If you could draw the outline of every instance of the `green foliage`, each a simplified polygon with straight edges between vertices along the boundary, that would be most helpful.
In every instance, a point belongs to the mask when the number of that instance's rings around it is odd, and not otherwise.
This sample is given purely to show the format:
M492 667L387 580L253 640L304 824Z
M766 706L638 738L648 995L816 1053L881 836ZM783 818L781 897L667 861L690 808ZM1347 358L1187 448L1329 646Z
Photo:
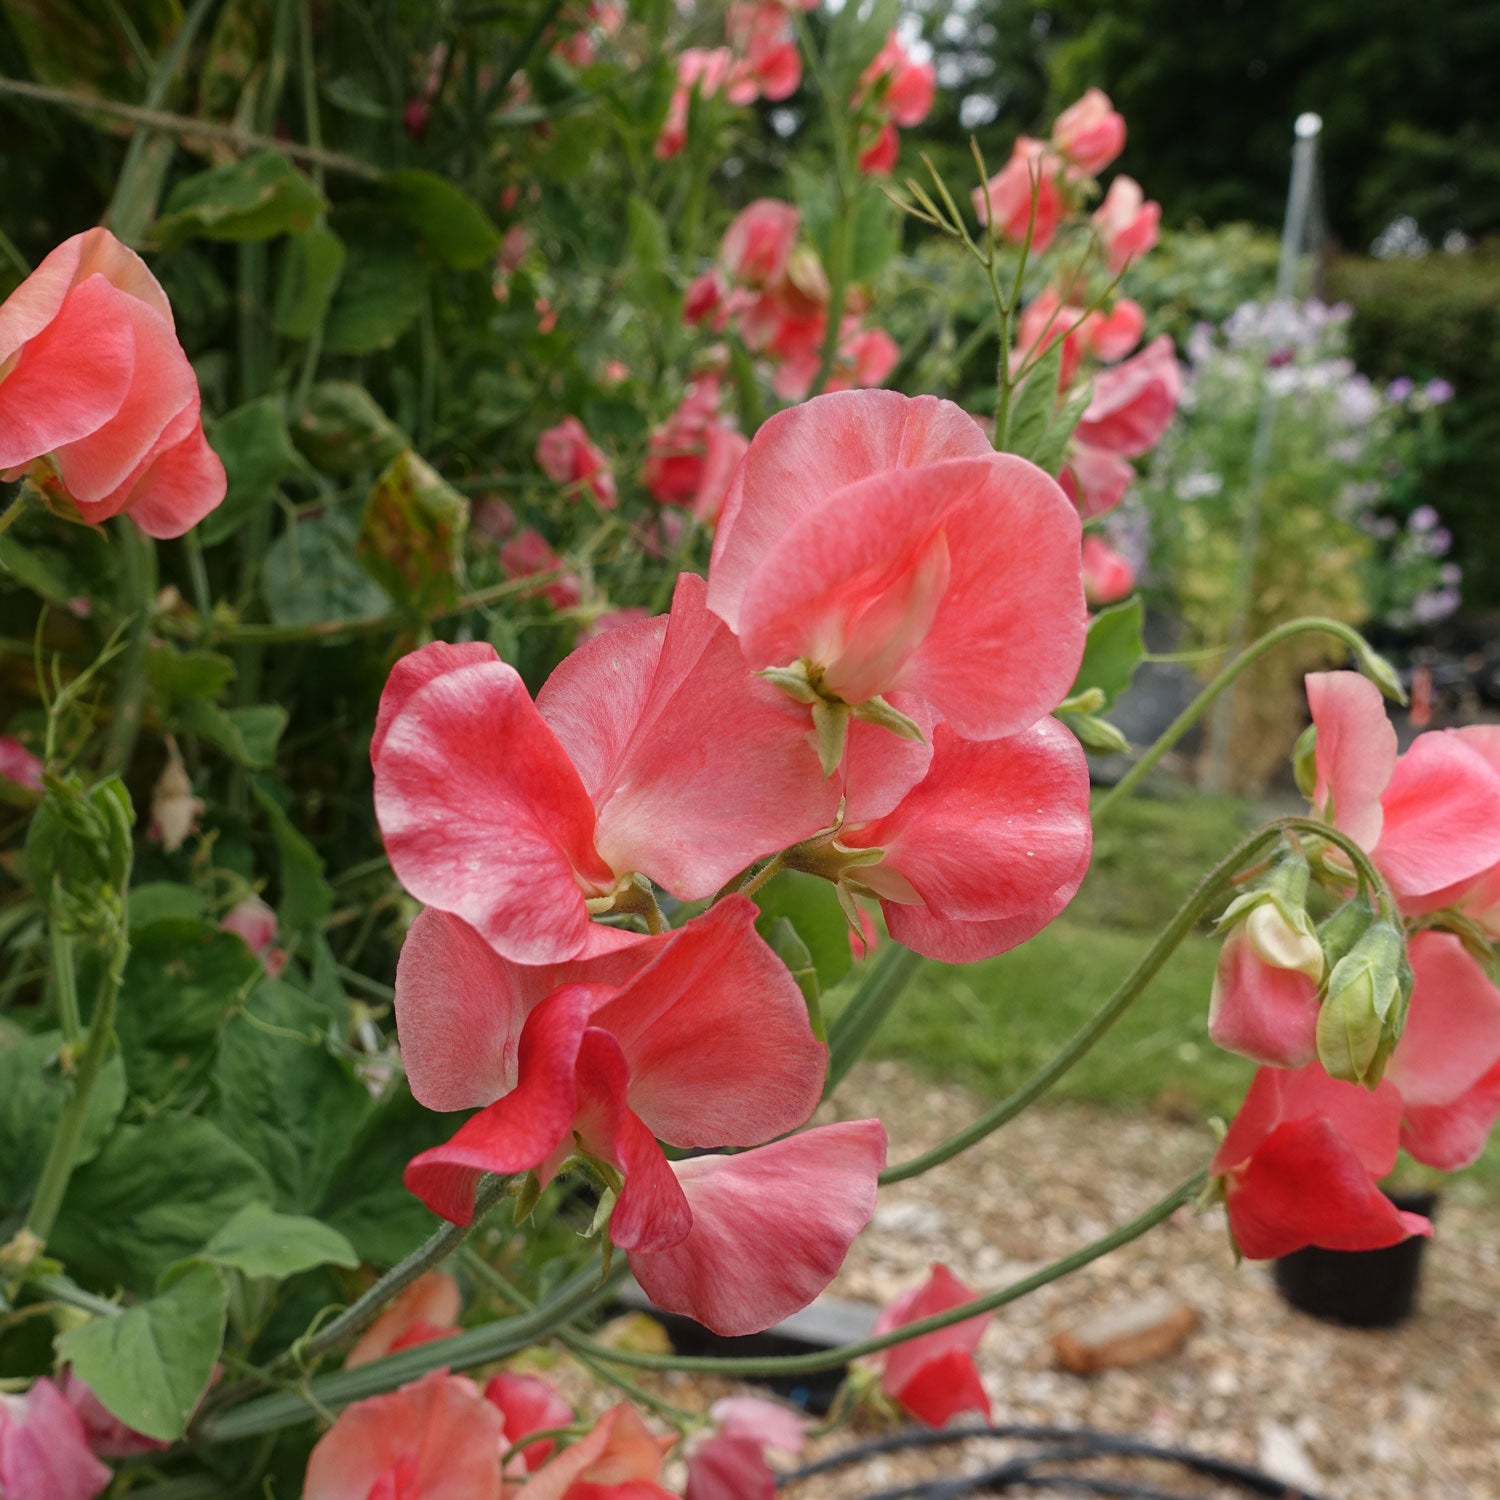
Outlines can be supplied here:
M251 1203L241 1210L210 1239L199 1258L255 1278L264 1277L285 1278L321 1265L331 1264L351 1268L358 1264L358 1256L344 1235L315 1219L275 1212L261 1203Z
M451 604L457 595L456 574L469 515L468 502L411 449L405 449L390 462L373 487L365 506L355 552L372 578L392 598L420 615Z
M267 239L308 230L326 205L320 191L279 153L267 150L183 179L169 195L154 230L158 242L168 249L189 239L242 241Z
M1093 689L1103 694L1105 709L1127 688L1144 654L1145 648L1143 639L1144 605L1138 596L1124 602L1099 610L1090 620L1083 658L1072 691L1072 696Z

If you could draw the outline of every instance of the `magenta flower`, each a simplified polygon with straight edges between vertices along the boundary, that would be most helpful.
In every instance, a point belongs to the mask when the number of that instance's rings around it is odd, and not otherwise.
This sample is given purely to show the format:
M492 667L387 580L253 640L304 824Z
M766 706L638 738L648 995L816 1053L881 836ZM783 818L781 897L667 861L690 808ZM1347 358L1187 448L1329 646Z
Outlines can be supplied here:
M0 1494L7 1500L94 1500L109 1484L114 1474L92 1454L82 1418L52 1380L41 1377L22 1395L0 1394Z

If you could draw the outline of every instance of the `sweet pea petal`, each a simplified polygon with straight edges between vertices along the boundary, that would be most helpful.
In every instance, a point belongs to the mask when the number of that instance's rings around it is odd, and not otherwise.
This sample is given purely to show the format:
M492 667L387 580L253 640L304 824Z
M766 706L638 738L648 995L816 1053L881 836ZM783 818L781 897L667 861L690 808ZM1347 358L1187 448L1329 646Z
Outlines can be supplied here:
M932 1426L941 1426L957 1412L974 1409L989 1415L991 1409L972 1358L992 1314L986 1313L891 1347L883 1356L882 1387L916 1417ZM926 1281L902 1295L882 1311L873 1331L876 1336L971 1302L976 1295L941 1264L934 1264Z
M38 1378L22 1396L0 1395L0 1492L9 1500L93 1500L108 1486L114 1474L91 1453L83 1421L53 1380Z
M574 1411L546 1381L536 1376L503 1371L490 1378L484 1389L484 1398L500 1410L504 1421L506 1445L513 1445L531 1433L566 1427L574 1421ZM513 1461L522 1472L534 1471L551 1456L556 1446L553 1440L545 1439L522 1449Z
M1455 935L1425 930L1412 935L1407 949L1415 980L1406 1022L1386 1075L1400 1091L1409 1113L1413 1106L1445 1106L1467 1092L1500 1062L1500 992Z
M1382 694L1373 682L1356 672L1308 673L1305 682L1310 712L1316 730L1314 806L1342 832L1368 852L1382 836L1383 816L1380 800L1397 762L1396 732L1386 716Z
M1264 1065L1299 1069L1315 1059L1319 985L1301 971L1275 967L1265 962L1254 950L1243 927L1238 927L1226 938L1218 961L1210 1003L1208 1034L1216 1045Z
M1442 1105L1408 1105L1402 1125L1401 1145L1415 1160L1442 1171L1455 1171L1474 1163L1483 1152L1494 1124L1500 1116L1500 1064L1496 1064L1464 1093Z

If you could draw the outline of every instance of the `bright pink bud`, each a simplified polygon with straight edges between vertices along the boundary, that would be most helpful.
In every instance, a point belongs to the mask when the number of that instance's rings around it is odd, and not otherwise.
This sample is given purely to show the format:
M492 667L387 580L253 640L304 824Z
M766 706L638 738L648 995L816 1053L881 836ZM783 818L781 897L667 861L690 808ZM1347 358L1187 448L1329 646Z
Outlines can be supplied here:
M167 297L139 257L103 228L76 235L53 250L0 308L0 475L14 479L36 461L49 457L61 485L85 521L97 524L126 511L149 536L178 537L220 503L227 489L224 468L203 437L197 379L177 339Z
M1124 118L1114 109L1108 96L1096 87L1090 87L1082 97L1058 116L1052 135L1053 144L1076 168L1089 175L1095 175L1116 158L1123 149L1127 137Z
M1129 176L1120 175L1113 180L1103 202L1092 217L1105 248L1107 263L1111 271L1118 272L1131 260L1150 250L1157 244L1161 211L1159 203L1145 200L1140 186Z
M893 31L875 57L862 74L854 101L857 105L867 98L896 125L907 128L920 124L931 110L935 94L935 69L931 62L918 62L911 55L897 33Z
M502 1500L500 1460L504 1445L503 1417L470 1380L437 1371L389 1393L355 1403L344 1410L311 1452L303 1489L303 1500Z
M1129 561L1115 551L1098 534L1090 533L1084 537L1082 545L1082 565L1086 598L1091 608L1099 608L1126 597L1135 588L1135 572Z
M388 1305L354 1345L345 1360L345 1368L355 1368L397 1350L447 1337L457 1332L461 1300L458 1286L452 1277L441 1271L431 1271L419 1277Z
M565 486L587 485L602 508L614 508L617 499L615 483L604 454L590 439L581 422L576 416L569 416L556 426L545 430L539 436L535 455L537 464L550 479Z
M90 1452L84 1422L52 1380L41 1377L22 1395L0 1394L0 1494L7 1500L94 1500L109 1484L114 1474Z
M900 149L899 133L894 125L887 121L881 125L873 138L861 149L858 159L859 170L867 175L888 175L893 171L899 159Z
M270 978L278 978L285 967L288 955L276 945L277 919L275 913L260 898L252 896L240 902L220 919L220 927L239 936L262 961Z
M1329 1078L1317 1062L1299 1069L1261 1068L1209 1169L1223 1176L1230 1227L1241 1253L1249 1259L1274 1259L1310 1245L1339 1250L1375 1249L1396 1243L1413 1234L1431 1234L1429 1220L1397 1209L1375 1184L1395 1166L1402 1109L1401 1095L1388 1079L1373 1090Z
M971 196L977 218L983 226L993 217L998 233L1017 244L1024 242L1031 224L1031 247L1037 254L1049 248L1067 205L1056 180L1063 162L1039 140L1024 136L1017 138L1010 161L983 187L975 189Z
M753 202L738 214L726 230L720 250L720 259L732 281L754 287L764 286L779 280L785 273L799 231L800 213L792 204L764 197Z
M505 1426L505 1447L512 1446L532 1433L567 1427L574 1421L574 1412L549 1383L536 1376L503 1372L491 1377L485 1388L484 1397L501 1412ZM522 1449L513 1459L507 1471L523 1474L536 1470L554 1453L557 1444L551 1439L544 1439Z
M1236 927L1225 940L1218 962L1210 1003L1208 1031L1216 1045L1265 1065L1294 1068L1309 1064L1316 1056L1319 974L1315 975L1271 961L1246 924Z
M1161 335L1129 360L1100 371L1095 377L1093 397L1075 431L1076 441L1128 458L1143 455L1158 443L1176 412L1182 389L1182 376L1170 336Z
M993 1314L986 1313L894 1346L878 1358L883 1362L882 1389L914 1417L930 1427L941 1427L960 1412L975 1410L988 1419L992 1409L972 1357ZM976 1294L953 1276L945 1265L934 1263L927 1281L901 1295L882 1311L873 1331L877 1336L974 1301Z
M41 792L44 788L43 774L44 768L43 762L26 748L15 736L3 735L0 739L0 777L28 791Z
M1069 447L1064 468L1059 477L1060 485L1076 505L1082 517L1088 519L1103 515L1117 506L1136 477L1130 463L1116 454L1075 440Z

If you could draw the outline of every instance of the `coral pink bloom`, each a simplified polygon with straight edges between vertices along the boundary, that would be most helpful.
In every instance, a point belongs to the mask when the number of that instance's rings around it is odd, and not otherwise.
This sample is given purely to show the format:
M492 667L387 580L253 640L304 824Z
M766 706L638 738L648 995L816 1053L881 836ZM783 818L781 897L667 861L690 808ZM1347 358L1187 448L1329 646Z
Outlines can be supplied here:
M556 610L573 608L580 602L582 590L578 574L566 570L562 559L536 530L528 527L505 542L499 549L498 560L507 577L521 579L544 573L558 573L552 580L527 591L526 597L544 596Z
M491 1377L485 1388L483 1397L501 1412L504 1422L504 1447L511 1447L531 1434L566 1427L574 1421L573 1410L546 1381L532 1375L503 1372ZM529 1445L513 1457L506 1471L524 1474L539 1468L555 1452L556 1442L549 1438Z
M800 215L795 206L778 200L763 198L753 202L738 214L726 230L720 249L720 260L731 279L744 285L759 287L778 281L785 273L799 231Z
M419 1277L386 1307L351 1349L345 1361L345 1368L354 1368L383 1357L391 1352L448 1337L457 1332L461 1300L458 1286L452 1277L441 1271L431 1271Z
M1100 371L1095 378L1093 397L1075 431L1076 441L1126 457L1139 457L1156 445L1173 419L1182 392L1182 374L1169 336L1161 335L1129 360Z
M683 309L683 321L689 325L707 321L717 330L722 326L719 316L727 296L727 291L716 269L702 273L690 283L685 294Z
M1247 923L1237 927L1226 937L1217 965L1210 1003L1208 1032L1215 1045L1266 1065L1294 1068L1305 1066L1315 1058L1319 982L1302 970L1273 962L1266 952Z
M1070 444L1059 482L1064 491L1077 507L1081 516L1086 519L1103 515L1118 505L1136 476L1130 463L1116 454L1075 441Z
M1125 597L1135 588L1135 573L1130 563L1096 534L1091 533L1083 538L1081 553L1084 584L1087 601L1091 607L1099 608Z
M10 782L28 791L39 792L44 789L43 773L44 767L43 762L31 752L15 736L3 735L0 739L0 778Z
M714 97L728 82L733 66L732 54L726 46L711 50L688 48L679 56L677 82L670 99L668 109L654 147L654 153L659 160L668 160L678 154L685 145L692 97L695 91L703 98Z
M1403 1098L1402 1145L1417 1161L1442 1170L1456 1170L1476 1161L1500 1112L1500 993L1455 936L1433 931L1414 933L1407 947L1415 981L1405 1026L1386 1073Z
M855 98L856 105L867 98L895 125L907 128L920 124L930 112L935 96L935 69L931 62L918 62L912 57L897 33L893 31L875 57L862 74Z
M1418 899L1410 899L1404 904L1410 913L1424 913L1452 908L1476 925L1492 940L1500 938L1500 861L1478 874ZM1481 725L1456 730L1452 733L1464 746L1480 755L1493 770L1500 774L1500 731L1495 726Z
M1145 314L1139 303L1128 297L1120 297L1107 315L1095 319L1088 328L1088 348L1103 363L1111 363L1122 359L1138 346L1144 331Z
M22 1395L0 1394L0 1494L7 1500L94 1500L109 1484L114 1474L90 1452L84 1421L52 1380L40 1378Z
M899 159L900 149L900 134L892 123L884 122L872 139L863 146L858 157L858 170L867 175L888 175L893 171Z
M63 487L85 521L97 524L126 511L149 536L177 538L221 502L226 488L224 468L203 437L197 379L178 341L166 295L139 257L103 228L73 236L51 252L0 308L0 474L13 479L37 460L49 457Z
M1126 126L1123 117L1114 109L1108 96L1096 87L1090 87L1082 97L1058 116L1052 132L1053 144L1076 168L1091 176L1096 175L1119 155L1125 146Z
M977 219L984 226L993 217L998 233L1018 244L1024 242L1030 224L1032 250L1040 254L1049 247L1067 207L1056 177L1063 163L1039 140L1024 136L1017 138L1010 161L983 187L975 189L971 195Z
M920 1422L938 1429L959 1413L973 1409L990 1418L991 1408L973 1357L992 1314L986 1313L892 1347L879 1357L883 1362L882 1389ZM974 1300L976 1294L953 1276L944 1264L935 1263L926 1282L905 1292L882 1311L873 1331L876 1337L925 1318L950 1311Z
M671 1444L654 1438L636 1411L626 1402L607 1411L589 1433L531 1476L520 1493L528 1500L675 1500L674 1494L659 1483L664 1450Z
M926 777L888 814L857 828L840 830L835 849L881 851L879 862L850 869L845 881L859 893L879 897L891 936L919 953L948 962L970 962L1006 951L1025 941L1055 918L1078 890L1092 854L1088 772L1084 754L1071 733L1049 718L1012 737L982 742L960 740L946 723L931 730L932 758Z
M975 419L950 402L880 391L829 394L774 416L757 433L731 487L714 543L708 604L736 632L748 664L757 669L803 663L824 694L854 704L893 690L909 692L968 738L997 738L1027 727L1061 701L1076 674L1085 630L1076 512L1053 480L1022 458L994 453Z
M894 338L884 329L873 328L861 331L842 345L840 351L841 361L848 363L845 377L851 386L866 388L882 385L899 362L900 350Z
M358 1402L345 1410L312 1450L304 1483L303 1500L470 1500L502 1500L500 1465L505 1430L500 1410L485 1400L472 1381L437 1371L389 1393Z
M1418 913L1448 902L1457 887L1485 874L1500 858L1500 775L1470 739L1451 731L1424 733L1400 757L1379 689L1357 672L1310 673L1305 682L1316 732L1314 809L1366 850L1390 883L1404 910Z
M776 1479L764 1456L769 1448L791 1455L800 1454L805 1444L808 1420L780 1404L753 1397L731 1397L715 1402L709 1411L716 1428L706 1439L695 1444L688 1455L685 1500L776 1500Z
M709 525L717 519L734 473L748 446L748 441L719 416L720 387L718 377L709 374L693 382L681 404L664 425L652 433L642 479L647 491L660 503L684 506Z
M1429 1220L1397 1209L1375 1184L1395 1166L1403 1102L1396 1086L1386 1079L1374 1091L1330 1078L1316 1062L1300 1069L1261 1068L1211 1165L1211 1173L1224 1175L1229 1225L1241 1253L1249 1259L1272 1259L1310 1245L1339 1250L1375 1249L1396 1243L1414 1234L1430 1235Z
M550 479L562 485L587 485L603 508L613 508L617 500L615 483L603 453L590 439L582 424L576 416L569 416L556 426L542 432L538 440L535 456L537 464Z
M518 675L485 644L428 646L397 663L383 695L372 746L377 814L397 877L417 899L464 917L508 958L537 965L572 957L610 932L591 924L585 901L608 896L639 870L686 900L708 896L755 859L793 844L831 822L838 790L820 779L817 753L807 739L805 712L747 670L732 635L705 609L703 580L681 576L670 616L622 627L581 646L554 672L534 705ZM726 722L736 726L732 743L721 735Z
M1065 388L1072 384L1084 353L1089 346L1092 324L1098 321L1096 314L1085 315L1082 309L1063 304L1054 289L1048 288L1032 300L1023 311L1017 330L1018 351L1027 359L1037 358L1061 338L1065 340L1060 358L1059 387Z
M1161 208L1157 202L1145 200L1142 189L1132 178L1122 175L1114 179L1101 205L1093 214L1093 221L1100 235L1109 269L1113 272L1121 271L1128 262L1152 249L1158 241Z

